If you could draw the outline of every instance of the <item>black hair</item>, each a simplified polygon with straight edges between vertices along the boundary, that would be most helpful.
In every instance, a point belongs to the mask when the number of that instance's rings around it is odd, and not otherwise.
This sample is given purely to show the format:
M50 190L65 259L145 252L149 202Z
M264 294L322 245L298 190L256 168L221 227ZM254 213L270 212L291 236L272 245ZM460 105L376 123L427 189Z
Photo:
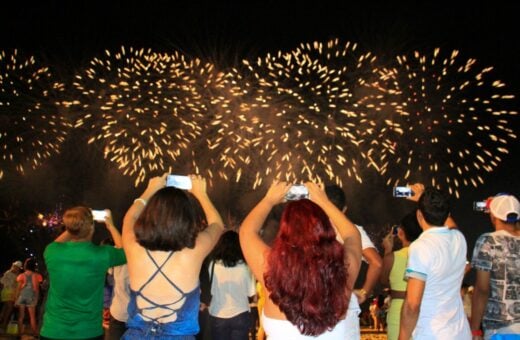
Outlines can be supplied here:
M240 245L239 240L239 236L237 232L230 230L224 233L217 244L213 253L213 259L217 261L221 260L225 267L232 267L236 266L240 262L245 262L245 261Z
M404 233L406 238L410 243L417 239L422 232L422 230L417 220L416 210L413 211L404 216L401 221L400 228Z
M36 269L36 262L34 258L27 258L24 263L24 269L26 270L35 271Z
M423 215L426 222L432 226L443 226L450 213L450 208L449 197L443 192L439 190L432 187L427 187L421 196L418 203L418 208Z
M329 185L325 186L325 192L329 200L340 210L342 210L346 205L346 197L344 192L342 188L337 185L333 184L334 185Z
M136 239L139 244L148 250L177 251L186 248L192 249L195 245L197 234L207 226L203 212L199 202L191 193L172 187L165 187L156 192L152 197L137 220L134 227Z

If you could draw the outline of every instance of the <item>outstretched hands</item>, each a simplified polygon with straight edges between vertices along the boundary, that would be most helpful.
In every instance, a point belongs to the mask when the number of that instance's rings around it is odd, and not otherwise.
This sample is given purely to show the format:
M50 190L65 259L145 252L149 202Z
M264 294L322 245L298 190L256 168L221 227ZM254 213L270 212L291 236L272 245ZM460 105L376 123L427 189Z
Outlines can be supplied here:
M284 201L285 194L286 194L291 186L291 184L286 183L288 182L283 182L275 180L270 187L267 192L264 198L266 200L267 200L270 204L275 205Z

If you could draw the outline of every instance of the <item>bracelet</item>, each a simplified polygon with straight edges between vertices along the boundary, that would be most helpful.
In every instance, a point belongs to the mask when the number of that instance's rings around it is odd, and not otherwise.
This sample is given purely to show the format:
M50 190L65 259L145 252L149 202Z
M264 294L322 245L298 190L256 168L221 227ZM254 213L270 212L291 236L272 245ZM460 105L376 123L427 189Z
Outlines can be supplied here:
M141 198L138 198L134 200L134 203L138 202L142 203L143 206L146 206L147 202L145 199Z
M362 288L363 289L359 289L358 292L362 295L366 297L367 296L367 292Z
M480 328L479 330L472 330L472 332L471 330L472 336L483 336L483 332Z

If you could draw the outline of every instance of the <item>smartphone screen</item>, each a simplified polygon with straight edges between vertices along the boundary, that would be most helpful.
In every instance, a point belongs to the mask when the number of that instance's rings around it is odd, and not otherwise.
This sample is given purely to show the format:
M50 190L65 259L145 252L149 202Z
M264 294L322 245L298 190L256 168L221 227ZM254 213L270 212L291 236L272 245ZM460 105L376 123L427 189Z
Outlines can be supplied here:
M473 203L473 209L476 211L486 211L487 209L487 202L485 201L478 201Z
M106 213L106 211L104 210L92 210L92 213L94 221L103 222L105 221Z
M393 196L396 197L410 197L414 194L413 193L410 187L402 186L398 186L393 188Z
M191 179L189 176L176 175L169 175L167 176L166 185L168 187L173 187L184 190L189 190L192 188L192 184Z
M397 226L393 226L392 229L392 235L394 235L394 236L398 234L398 227L400 226L395 225Z
M285 200L287 201L305 199L309 197L308 190L304 185L293 185L286 194L285 196Z

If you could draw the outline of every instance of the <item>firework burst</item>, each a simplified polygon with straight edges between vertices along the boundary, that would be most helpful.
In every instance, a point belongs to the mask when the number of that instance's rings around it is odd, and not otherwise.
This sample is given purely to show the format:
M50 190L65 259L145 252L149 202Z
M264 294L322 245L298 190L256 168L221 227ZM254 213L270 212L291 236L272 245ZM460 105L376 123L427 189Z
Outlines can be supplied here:
M479 67L475 59L461 60L457 51L444 55L436 48L430 56L416 52L410 56L397 56L398 65L389 72L394 80L396 89L394 98L401 103L387 118L390 122L387 136L383 140L384 150L382 158L385 163L382 173L388 177L388 184L396 185L408 181L412 177L429 178L433 186L447 187L449 192L459 196L459 188L463 186L474 186L483 183L482 171L491 172L508 152L507 143L517 138L508 121L518 112L508 109L514 96L508 93L503 82L494 78L491 67Z
M220 81L221 75L214 72L212 64L204 64L198 59L188 60L179 53L157 53L147 50L122 47L120 51L113 53L106 50L104 59L94 58L90 63L89 68L77 76L73 85L78 92L77 97L64 104L79 111L76 127L87 127L92 136L88 143L100 142L104 147L105 158L117 163L123 173L135 177L136 185L144 180L149 171L176 171L180 164L189 162L193 164L192 172L198 172L196 161L198 155L194 146L201 137L204 128L211 119L208 106L212 104L211 88ZM177 167L172 170L172 163Z
M24 173L27 165L35 168L52 155L58 153L60 145L64 141L70 126L65 117L60 113L56 104L58 100L57 95L64 90L64 85L56 81L49 67L40 65L33 56L22 56L19 51L15 50L11 52L0 51L0 179L6 169L14 169L20 173Z
M373 129L372 116L381 104L378 82L380 75L373 66L376 58L369 53L356 53L357 45L349 43L341 44L336 40L325 43L304 44L289 52L281 52L258 59L254 63L244 59L242 68L232 70L238 85L234 94L240 114L239 119L249 128L242 131L260 133L254 138L239 138L252 141L243 150L256 156L252 160L243 155L240 159L247 159L254 170L255 177L254 186L258 185L264 177L278 178L291 182L297 182L312 179L334 181L340 184L343 178L350 177L361 182L359 170L371 164L364 152L369 145L365 140ZM236 128L230 127L228 134Z

